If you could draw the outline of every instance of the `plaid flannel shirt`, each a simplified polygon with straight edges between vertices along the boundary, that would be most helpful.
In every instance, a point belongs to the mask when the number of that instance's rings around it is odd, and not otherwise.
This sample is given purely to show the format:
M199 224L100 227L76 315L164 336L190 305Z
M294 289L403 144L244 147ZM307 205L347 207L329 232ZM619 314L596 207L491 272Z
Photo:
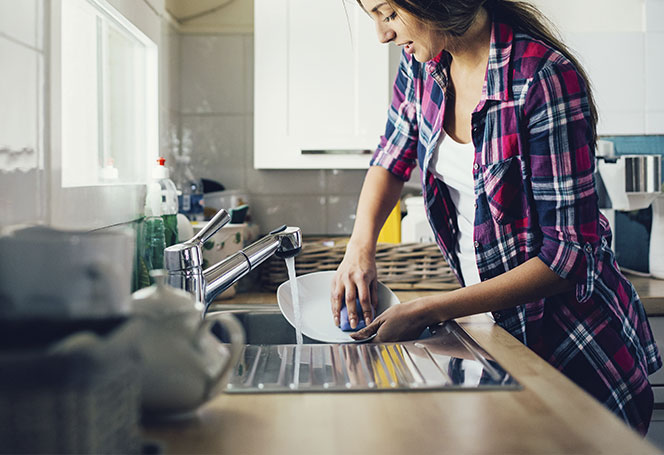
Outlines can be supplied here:
M609 245L611 234L606 220L599 212L594 179L594 148L588 99L584 82L572 63L557 50L494 19L488 66L480 103L472 114L472 140L476 150L473 174L476 199L474 233L475 256L481 280L491 279L537 256L558 275L574 282L576 290L494 313L496 322L598 399L642 433L647 429L652 409L652 393L647 377L662 365L642 304L630 282L621 274ZM455 251L457 232L456 211L446 186L429 171L429 162L444 133L443 121L450 55L445 52L423 65L403 52L385 132L370 164L384 167L402 180L408 180L413 168L419 164L427 214L442 253L462 284L463 280Z

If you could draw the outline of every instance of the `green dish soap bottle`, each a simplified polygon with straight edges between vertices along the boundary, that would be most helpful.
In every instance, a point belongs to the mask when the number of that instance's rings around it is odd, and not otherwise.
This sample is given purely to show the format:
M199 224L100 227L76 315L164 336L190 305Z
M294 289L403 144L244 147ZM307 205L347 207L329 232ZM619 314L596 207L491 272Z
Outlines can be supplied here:
M145 208L145 216L141 223L138 241L138 250L139 254L138 273L139 278L138 289L151 285L149 270L164 269L164 250L166 245L164 220L162 218L162 199L161 188L158 182L151 182L148 186Z

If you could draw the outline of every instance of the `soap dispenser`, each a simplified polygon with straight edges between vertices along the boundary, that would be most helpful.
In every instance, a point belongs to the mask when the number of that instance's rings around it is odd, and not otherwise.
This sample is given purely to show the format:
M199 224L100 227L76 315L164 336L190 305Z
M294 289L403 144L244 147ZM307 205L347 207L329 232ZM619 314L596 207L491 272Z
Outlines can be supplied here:
M233 315L222 313L210 313L203 319L203 305L195 302L191 294L166 284L167 271L155 270L150 273L156 284L132 294L131 311L139 322L140 337L139 348L143 361L142 407L149 416L187 416L212 397L222 384L227 372L237 363L244 347L245 337L243 328ZM230 337L230 344L223 343L210 331L215 323L219 323Z

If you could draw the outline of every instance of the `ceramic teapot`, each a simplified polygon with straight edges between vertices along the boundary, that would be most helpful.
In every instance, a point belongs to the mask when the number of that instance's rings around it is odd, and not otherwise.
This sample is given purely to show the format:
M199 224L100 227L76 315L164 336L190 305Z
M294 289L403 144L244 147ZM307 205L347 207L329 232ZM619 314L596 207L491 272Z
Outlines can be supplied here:
M154 416L187 415L209 399L221 386L230 368L237 363L243 348L245 338L243 328L234 316L227 314L209 315L203 320L203 306L195 301L192 295L180 289L173 288L165 283L167 272L161 269L149 272L156 284L132 293L131 306L132 312L141 325L139 347L143 362L142 406L145 413ZM220 323L230 336L231 345L223 343L210 332L216 322Z

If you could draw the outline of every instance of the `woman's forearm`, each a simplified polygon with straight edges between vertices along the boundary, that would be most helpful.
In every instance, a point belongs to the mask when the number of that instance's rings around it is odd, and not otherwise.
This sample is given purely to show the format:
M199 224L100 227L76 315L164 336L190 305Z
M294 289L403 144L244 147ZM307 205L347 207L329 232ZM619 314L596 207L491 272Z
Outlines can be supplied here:
M416 304L420 306L419 313L425 322L429 324L474 314L511 308L529 302L553 295L572 290L575 286L568 280L562 279L546 266L538 257L529 260L515 268L492 279L444 294L439 294L417 299Z
M367 172L358 202L355 222L349 244L363 248L374 248L381 229L400 196L404 182L382 167L372 166Z

